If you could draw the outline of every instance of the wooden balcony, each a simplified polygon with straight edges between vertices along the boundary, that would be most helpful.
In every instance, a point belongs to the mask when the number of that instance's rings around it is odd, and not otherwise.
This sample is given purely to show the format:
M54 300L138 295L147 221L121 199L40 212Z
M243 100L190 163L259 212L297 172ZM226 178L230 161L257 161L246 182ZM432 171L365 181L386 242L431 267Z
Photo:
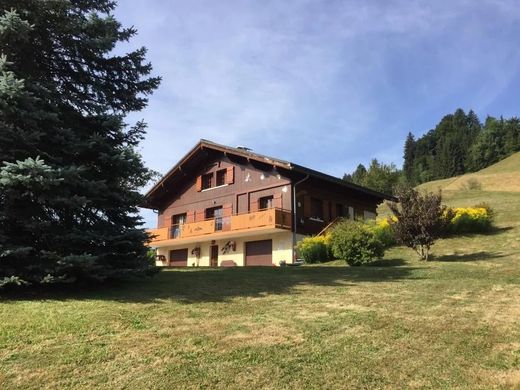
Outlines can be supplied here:
M224 217L220 217L207 220L169 227L154 229L149 229L148 233L153 236L151 244L167 240L171 240L195 237L200 237L214 235L225 232L240 232L258 229L258 230L271 228L291 230L291 213L286 210L272 208L255 212L240 214Z

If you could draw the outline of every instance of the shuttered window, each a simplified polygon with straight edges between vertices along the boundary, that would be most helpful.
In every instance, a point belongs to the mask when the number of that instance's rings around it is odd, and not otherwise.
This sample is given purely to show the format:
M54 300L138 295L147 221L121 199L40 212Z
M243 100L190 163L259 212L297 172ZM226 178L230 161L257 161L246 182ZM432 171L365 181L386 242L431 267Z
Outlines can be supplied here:
M224 169L221 169L215 172L208 173L197 177L196 182L196 189L198 192L212 188L234 183L234 167L232 166Z
M221 186L227 184L226 178L227 174L227 169L223 169L216 172L216 186Z
M323 201L319 199L315 198L311 198L311 217L324 220L323 219Z
M207 173L209 174L202 175L202 187L201 185L202 190L208 189L212 187L213 177L213 173Z

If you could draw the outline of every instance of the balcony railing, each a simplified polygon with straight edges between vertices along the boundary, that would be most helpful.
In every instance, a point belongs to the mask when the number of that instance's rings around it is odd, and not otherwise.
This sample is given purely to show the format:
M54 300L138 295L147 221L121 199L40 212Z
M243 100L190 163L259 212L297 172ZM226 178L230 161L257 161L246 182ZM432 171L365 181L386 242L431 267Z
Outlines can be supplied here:
M152 239L152 243L165 240L187 238L207 235L220 232L233 231L243 231L251 229L267 227L285 229L291 229L291 215L290 211L274 208L259 211L213 218L202 221L186 223L169 227L148 230L149 234L154 236Z

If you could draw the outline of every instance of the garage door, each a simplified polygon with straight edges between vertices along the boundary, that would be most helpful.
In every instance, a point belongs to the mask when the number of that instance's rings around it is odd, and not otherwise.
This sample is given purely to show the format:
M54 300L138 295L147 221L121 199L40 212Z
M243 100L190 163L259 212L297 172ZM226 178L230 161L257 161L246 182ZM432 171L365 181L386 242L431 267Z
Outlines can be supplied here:
M188 251L187 247L186 249L171 250L169 258L170 262L170 266L187 266Z
M261 241L256 241L246 242L246 266L272 266L272 240L263 240Z

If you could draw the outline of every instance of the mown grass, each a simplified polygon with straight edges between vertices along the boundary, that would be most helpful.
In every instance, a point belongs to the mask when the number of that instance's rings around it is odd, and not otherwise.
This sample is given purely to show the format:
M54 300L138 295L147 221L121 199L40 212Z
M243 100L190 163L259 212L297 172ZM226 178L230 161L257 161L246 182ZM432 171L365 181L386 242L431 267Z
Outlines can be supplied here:
M435 262L419 262L408 248L394 248L381 260L370 266L349 268L340 261L313 267L166 270L150 280L108 286L96 291L31 293L0 296L0 389L71 388L273 388L463 388L467 389L520 388L520 194L511 192L445 191L447 203L463 207L487 200L496 210L498 230L490 234L459 237L439 241L433 248Z
M0 382L3 388L282 388L512 388L520 386L520 257L519 226L502 225L502 229L491 235L455 238L436 243L434 250L437 261L426 263L417 261L410 250L402 248L391 249L384 259L371 266L354 268L344 266L288 268L168 270L145 282L129 282L95 291L48 293L44 296L5 297L0 305Z

